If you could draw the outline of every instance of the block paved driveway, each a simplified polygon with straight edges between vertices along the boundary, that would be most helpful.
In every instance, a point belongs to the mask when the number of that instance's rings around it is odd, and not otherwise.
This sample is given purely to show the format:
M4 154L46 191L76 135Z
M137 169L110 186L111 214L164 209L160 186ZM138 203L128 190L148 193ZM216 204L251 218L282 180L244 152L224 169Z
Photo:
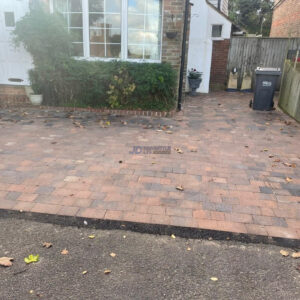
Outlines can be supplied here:
M267 112L255 112L249 109L250 94L220 92L188 99L184 106L184 113L170 119L131 116L125 117L88 112L64 112L58 109L23 108L0 110L0 208L37 212L115 220L172 225L290 238L300 238L300 125L279 111ZM133 146L172 146L171 154L129 154ZM182 186L184 191L175 190L177 186Z

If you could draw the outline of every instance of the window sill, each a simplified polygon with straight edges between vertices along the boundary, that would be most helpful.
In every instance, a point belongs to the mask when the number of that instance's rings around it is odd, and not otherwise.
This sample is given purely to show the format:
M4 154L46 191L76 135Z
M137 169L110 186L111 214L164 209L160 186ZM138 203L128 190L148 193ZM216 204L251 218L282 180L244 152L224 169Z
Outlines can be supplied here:
M102 61L106 62L115 61L134 62L139 63L161 63L161 60L153 60L135 59L127 59L113 58L108 58L90 57L72 57L77 60L95 61Z
M221 41L225 39L222 37L212 37L211 39L214 41Z

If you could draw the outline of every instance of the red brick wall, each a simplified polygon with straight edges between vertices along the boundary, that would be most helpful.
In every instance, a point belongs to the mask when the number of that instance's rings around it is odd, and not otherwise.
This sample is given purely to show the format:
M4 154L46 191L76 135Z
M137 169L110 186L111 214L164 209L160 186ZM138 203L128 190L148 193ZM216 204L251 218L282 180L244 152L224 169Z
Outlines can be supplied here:
M226 88L227 76L227 66L228 56L230 44L230 39L224 39L226 40L214 41L213 40L212 61L211 65L210 82L210 89L214 90L219 89L224 89Z
M272 25L271 30L270 37L300 37L300 0L284 0L278 7L274 9ZM277 4L279 0L276 0Z

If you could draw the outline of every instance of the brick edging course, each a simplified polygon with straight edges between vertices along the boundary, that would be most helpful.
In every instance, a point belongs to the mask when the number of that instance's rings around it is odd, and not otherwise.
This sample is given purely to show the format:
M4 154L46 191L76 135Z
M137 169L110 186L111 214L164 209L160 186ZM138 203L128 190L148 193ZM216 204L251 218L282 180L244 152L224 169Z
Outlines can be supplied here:
M40 108L45 109L56 109L66 111L83 111L94 112L112 114L120 115L124 116L129 115L146 116L155 117L174 117L176 113L176 109L169 111L154 111L134 110L125 110L117 109L119 110L114 109L100 108L85 108L75 107L45 106L39 106Z
M161 235L171 235L173 234L178 237L190 239L199 239L237 241L237 242L258 244L258 243L274 245L292 248L300 248L300 240L294 239L264 236L241 233L236 233L225 231L187 227L168 225L141 223L129 221L122 221L71 216L62 215L20 211L7 209L0 209L0 218L13 218L53 224L64 226L70 226L85 227L106 230L127 230L141 233Z

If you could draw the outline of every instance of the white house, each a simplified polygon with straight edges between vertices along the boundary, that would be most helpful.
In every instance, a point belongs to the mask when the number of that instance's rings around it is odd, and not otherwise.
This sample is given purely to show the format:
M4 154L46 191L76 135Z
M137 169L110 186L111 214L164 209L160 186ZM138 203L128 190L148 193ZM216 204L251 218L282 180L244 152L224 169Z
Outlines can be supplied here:
M215 0L210 0L210 2L206 0L192 0L193 5L191 9L190 35L189 38L188 65L188 69L194 68L203 73L203 80L200 87L197 92L205 93L209 92L211 69L212 65L213 45L214 41L230 40L232 24L225 13L228 13L228 1L222 0L221 1ZM217 10L218 3L221 5L222 11ZM187 88L188 90L188 83Z
M191 16L188 57L188 69L195 68L203 73L203 82L197 92L209 93L210 77L212 66L213 50L214 42L230 39L231 31L231 23L226 16L228 12L228 0L190 0L192 5L191 10ZM22 48L15 49L11 42L11 32L14 28L16 22L28 12L30 0L0 0L0 85L29 85L28 75L28 71L32 66L30 55ZM126 38L127 30L122 31L122 40ZM128 5L133 1L138 2L143 0L128 0ZM89 52L84 45L82 53ZM150 0L153 1L159 1L159 3L164 3L164 1L158 0ZM92 47L96 48L92 45L88 45L92 51ZM50 4L56 2L50 0ZM159 58L159 52L155 55ZM155 54L152 50L151 55ZM86 0L82 3L88 3Z

